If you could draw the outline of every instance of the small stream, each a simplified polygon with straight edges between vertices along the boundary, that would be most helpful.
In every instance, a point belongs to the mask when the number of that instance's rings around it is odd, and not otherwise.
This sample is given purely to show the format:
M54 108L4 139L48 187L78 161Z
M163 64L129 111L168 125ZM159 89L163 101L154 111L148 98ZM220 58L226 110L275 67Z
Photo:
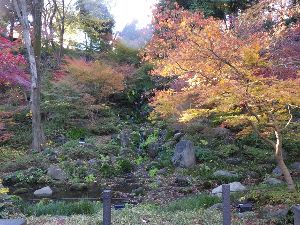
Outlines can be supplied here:
M134 200L127 197L119 196L119 192L126 196L130 194L133 190L139 187L139 185L135 183L127 182L120 183L116 183L112 184L110 188L106 188L102 185L96 183L88 186L87 190L78 191L70 190L70 187L66 185L53 186L49 185L53 191L52 197L47 197L47 199L60 200L76 200L85 199L93 201L101 200L101 195L104 189L108 189L112 190L112 197L113 197L112 201L123 202L130 202ZM29 190L27 193L17 194L17 196L21 197L24 201L29 202L33 202L38 201L43 198L40 198L33 195L34 191L44 187L47 185L35 185L37 186L32 186L27 189ZM11 186L9 188L11 195L15 191L21 187L17 187Z

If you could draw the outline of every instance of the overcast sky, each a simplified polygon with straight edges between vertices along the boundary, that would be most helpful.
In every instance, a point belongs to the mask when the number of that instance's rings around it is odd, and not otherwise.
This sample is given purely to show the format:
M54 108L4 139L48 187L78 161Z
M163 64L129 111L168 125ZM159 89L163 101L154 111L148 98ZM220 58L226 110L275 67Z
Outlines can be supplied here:
M111 5L111 13L113 14L116 23L115 28L116 31L121 31L126 24L130 23L134 20L138 20L138 25L139 27L143 27L151 23L152 14L152 10L154 5L157 1L158 0L114 0L112 4Z

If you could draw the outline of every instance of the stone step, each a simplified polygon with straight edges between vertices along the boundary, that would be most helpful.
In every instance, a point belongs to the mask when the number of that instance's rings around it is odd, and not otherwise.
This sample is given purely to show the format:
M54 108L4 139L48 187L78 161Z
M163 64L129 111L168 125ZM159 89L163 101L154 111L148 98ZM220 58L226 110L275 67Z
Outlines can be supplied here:
M22 219L0 219L0 225L26 225L26 220Z

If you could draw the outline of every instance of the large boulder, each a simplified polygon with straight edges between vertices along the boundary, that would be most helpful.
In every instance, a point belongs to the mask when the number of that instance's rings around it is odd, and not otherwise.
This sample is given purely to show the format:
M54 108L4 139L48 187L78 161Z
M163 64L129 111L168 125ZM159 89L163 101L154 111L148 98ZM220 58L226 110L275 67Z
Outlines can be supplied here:
M283 183L284 182L276 178L267 178L262 182L269 185L278 185Z
M45 187L40 189L39 189L34 192L34 196L39 197L48 197L52 196L53 192L51 188L48 186Z
M70 185L70 190L73 191L84 191L88 189L88 186L84 183L75 183Z
M48 169L47 171L47 175L51 177L52 179L56 180L63 181L67 179L67 175L66 174L59 166L55 165L51 165Z
M233 192L245 191L246 189L245 185L244 187L240 182L233 182L229 184L230 186L230 191ZM222 185L221 185L217 187L212 190L212 195L215 195L221 197L222 195Z
M278 177L283 175L282 171L278 166L274 168L272 172L273 175Z
M173 165L177 167L189 168L193 167L196 163L195 149L193 143L193 142L186 140L182 140L176 144L175 150L174 154L172 158Z
M264 206L261 211L261 217L267 219L276 219L285 218L287 215L289 211L289 207L286 205L266 205L268 206Z
M0 225L26 225L26 220L24 219L0 219Z

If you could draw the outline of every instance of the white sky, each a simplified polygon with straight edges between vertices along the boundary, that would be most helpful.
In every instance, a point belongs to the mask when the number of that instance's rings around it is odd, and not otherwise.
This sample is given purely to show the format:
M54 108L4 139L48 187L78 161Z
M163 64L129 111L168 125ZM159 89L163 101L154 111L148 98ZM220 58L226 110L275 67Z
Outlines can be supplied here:
M112 4L111 5L111 12L115 19L116 24L115 25L115 30L117 31L121 31L126 24L130 23L134 20L138 20L138 26L141 27L145 27L146 25L151 23L152 15L152 11L154 4L158 1L156 0L114 0Z

